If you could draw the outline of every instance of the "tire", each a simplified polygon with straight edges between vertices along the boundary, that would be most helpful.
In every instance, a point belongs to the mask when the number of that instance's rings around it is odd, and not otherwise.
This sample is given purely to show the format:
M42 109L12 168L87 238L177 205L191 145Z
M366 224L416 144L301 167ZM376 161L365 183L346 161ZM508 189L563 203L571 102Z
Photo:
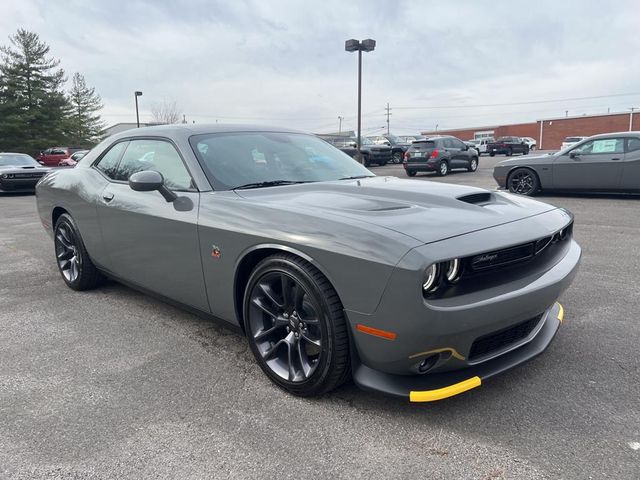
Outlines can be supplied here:
M529 150L531 151L535 151L536 149L535 145L532 145Z
M334 389L351 377L348 332L342 304L334 288L322 273L309 263L295 255L282 253L269 256L258 264L249 278L244 296L244 325L250 347L258 364L267 376L282 389L299 396L318 396Z
M523 155L528 155L529 153L529 149L530 148L526 147L525 148L523 151Z
M468 171L470 172L474 172L477 170L478 164L478 160L480 160L476 157L472 157L472 158L468 167Z
M449 172L449 166L447 162L443 160L439 163L437 172L438 176L446 176Z
M494 157L495 156L495 152L491 151L493 152L490 152L490 157Z
M386 166L388 162L386 161L379 163L379 166Z
M512 193L529 196L535 195L540 189L540 182L536 173L528 168L518 168L509 174L507 181L507 186L510 192Z
M367 155L363 155L363 165L368 168L369 166L370 168L371 164Z
M513 152L511 148L509 148L506 153L506 156L512 156Z
M56 222L54 229L54 245L56 257L56 262L61 275L68 287L78 291L88 290L97 287L102 279L102 275L92 262L85 247L77 227L72 217L65 213L60 216Z
M415 177L417 172L413 170L406 170L406 174L410 177Z
M403 154L400 152L394 152L392 158L392 163L397 164L398 164L402 163L403 159Z

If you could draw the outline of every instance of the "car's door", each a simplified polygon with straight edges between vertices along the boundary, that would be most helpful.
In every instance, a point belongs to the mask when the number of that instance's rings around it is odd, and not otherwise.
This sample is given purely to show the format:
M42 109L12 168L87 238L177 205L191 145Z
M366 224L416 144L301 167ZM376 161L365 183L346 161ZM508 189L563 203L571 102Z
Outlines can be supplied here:
M469 148L465 143L460 140L456 138L452 138L451 141L456 152L456 166L459 168L466 168L469 166L472 154Z
M619 187L621 179L624 154L624 137L596 139L582 143L562 155L558 156L553 163L553 187L561 189L613 190Z
M98 200L97 213L108 258L106 267L116 276L169 298L205 311L209 310L204 283L197 227L197 218L200 198L188 169L173 143L165 139L153 138L149 139L133 139L128 142L117 166L103 172L110 179ZM165 185L178 195L178 200L169 203L157 192L136 192L128 186L128 178L134 173L146 170L160 171L165 180Z
M640 190L640 138L636 137L630 137L626 139L626 152L624 156L622 179L621 178L620 189L624 191L636 191Z
M449 159L449 168L456 168L460 167L460 148L455 146L454 139L450 138L443 138L443 144L445 149L448 153Z

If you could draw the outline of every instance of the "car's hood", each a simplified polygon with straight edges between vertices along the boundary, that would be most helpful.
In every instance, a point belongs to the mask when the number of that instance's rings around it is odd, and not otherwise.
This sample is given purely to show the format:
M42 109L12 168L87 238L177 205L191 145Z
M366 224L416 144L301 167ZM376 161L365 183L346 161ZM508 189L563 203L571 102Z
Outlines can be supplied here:
M13 172L47 172L51 170L50 168L42 166L0 166L0 172L6 173L10 171Z
M503 160L495 164L495 167L504 166L515 166L531 164L543 164L552 163L555 158L555 154L544 154L542 155L529 155L511 158Z
M356 221L365 222L405 234L425 243L431 242L515 221L551 210L555 207L527 198L478 188L433 182L400 179L393 177L373 177L364 179L314 183L236 191L237 194L262 206L300 214L318 216L344 222Z

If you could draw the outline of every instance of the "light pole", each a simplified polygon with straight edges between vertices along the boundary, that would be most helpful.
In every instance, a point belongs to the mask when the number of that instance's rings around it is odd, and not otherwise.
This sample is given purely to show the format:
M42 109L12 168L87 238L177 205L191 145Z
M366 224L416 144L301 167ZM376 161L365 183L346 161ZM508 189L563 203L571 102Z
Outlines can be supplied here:
M367 39L360 41L354 39L350 39L345 42L345 50L348 52L358 52L358 101L357 124L357 143L358 161L362 162L361 145L361 91L362 61L362 52L370 52L374 50L376 45L376 41L372 39Z
M140 126L139 118L138 101L138 97L143 95L141 91L135 91L134 94L136 110L136 118L137 128L141 127Z
M339 122L339 137L341 134L341 130L342 122L344 117L342 116L338 116Z
M633 125L633 116L634 112L636 109L636 107L632 107L630 108L629 127L629 131L632 131Z

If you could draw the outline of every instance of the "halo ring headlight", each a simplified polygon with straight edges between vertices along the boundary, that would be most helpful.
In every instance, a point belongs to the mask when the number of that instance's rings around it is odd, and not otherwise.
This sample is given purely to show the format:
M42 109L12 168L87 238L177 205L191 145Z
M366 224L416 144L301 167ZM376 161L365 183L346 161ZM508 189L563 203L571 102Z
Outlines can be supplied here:
M460 271L460 259L456 258L452 260L450 260L447 264L446 277L447 281L451 283L455 283L458 279Z
M425 278L423 284L423 288L424 292L429 292L434 290L438 286L439 272L439 266L436 262L429 267L425 271Z

